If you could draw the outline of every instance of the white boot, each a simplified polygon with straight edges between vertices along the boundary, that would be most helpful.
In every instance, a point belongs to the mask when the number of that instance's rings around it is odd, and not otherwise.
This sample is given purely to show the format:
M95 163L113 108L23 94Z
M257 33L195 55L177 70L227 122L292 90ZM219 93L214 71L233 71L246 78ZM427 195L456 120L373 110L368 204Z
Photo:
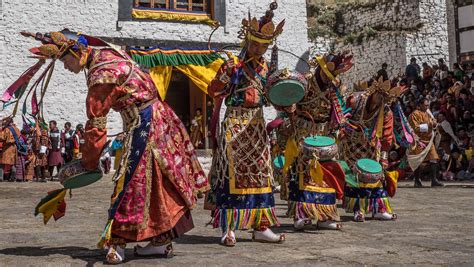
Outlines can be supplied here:
M341 230L342 228L342 224L335 221L329 220L325 220L327 221L318 221L317 224L318 228L333 230Z
M116 245L111 245L108 250L106 258L106 262L109 264L118 264L122 263L125 259L125 247L123 247Z
M252 236L252 240L260 242L269 243L281 243L285 241L285 234L277 235L274 233L268 228L267 229L263 231L259 231L254 229L253 235Z
M294 222L294 229L298 231L301 230L303 230L305 225L305 220L301 219L296 219Z
M397 218L396 214L391 214L387 212L382 212L384 213L376 213L374 216L375 219L380 220L395 220Z
M145 247L141 247L140 245L135 246L134 250L134 254L137 256L151 256L161 258L169 258L173 257L173 249L172 244L171 242L167 244L156 246L151 243L153 242L149 242Z
M235 246L236 242L235 234L234 231L230 230L226 232L223 232L221 239L221 244L225 246L231 247Z

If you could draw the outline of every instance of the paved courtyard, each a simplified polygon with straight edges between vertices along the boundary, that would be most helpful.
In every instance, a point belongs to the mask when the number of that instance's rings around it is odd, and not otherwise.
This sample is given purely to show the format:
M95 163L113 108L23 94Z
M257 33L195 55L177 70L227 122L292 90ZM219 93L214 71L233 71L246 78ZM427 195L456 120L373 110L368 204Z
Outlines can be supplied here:
M293 233L291 219L285 217L285 204L279 200L277 207L277 214L280 218L281 226L274 231L286 233L287 241L283 244L263 244L252 242L250 232L238 232L238 242L235 248L227 248L219 245L219 231L205 226L209 219L209 213L199 206L193 213L196 227L184 237L177 239L174 245L176 257L169 259L134 258L131 244L126 251L126 265L212 266L217 265L340 265L417 264L423 265L442 264L473 266L474 262L474 188L457 186L436 189L426 188L416 190L408 187L400 188L392 204L399 217L395 222L368 221L364 223L351 222L351 216L341 212L344 226L342 231L319 231L312 228L305 232ZM106 213L113 184L108 176L87 188L73 190L72 199L67 198L67 215L57 222L51 221L46 227L42 223L42 217L33 217L33 209L38 200L48 191L60 187L59 183L0 183L0 266L85 266L102 265L105 252L94 247L106 221Z

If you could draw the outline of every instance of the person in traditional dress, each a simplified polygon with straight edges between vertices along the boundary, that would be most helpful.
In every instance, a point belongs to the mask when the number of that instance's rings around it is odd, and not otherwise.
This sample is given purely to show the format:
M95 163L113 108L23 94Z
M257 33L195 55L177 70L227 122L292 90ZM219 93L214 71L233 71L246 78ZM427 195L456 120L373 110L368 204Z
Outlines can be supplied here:
M263 115L263 106L267 105L264 93L268 70L267 62L263 57L269 46L283 30L283 20L276 28L272 22L273 12L277 7L274 1L265 16L258 20L256 18L243 20L240 35L244 40L243 49L239 57L239 63L232 59L223 64L216 76L211 82L208 88L209 95L215 99L215 104L214 114L218 114L224 99L227 106L225 117L221 125L221 131L217 140L210 175L212 189L207 198L208 207L213 207L214 227L222 230L221 244L228 246L234 246L236 242L235 230L254 229L252 239L256 241L276 243L282 243L286 236L273 233L269 227L279 224L274 211L274 198L272 190L272 174L271 157L269 147L269 138L265 128L265 121ZM211 132L215 133L215 127L219 117L214 115L211 125Z
M21 182L25 182L26 180L26 166L28 154L28 147L26 134L26 130L20 130L15 126L12 127L15 129L15 133L17 140L16 139L17 147L17 159L15 167L15 177L16 181ZM20 151L20 150L19 146L23 146L23 151Z
M195 112L195 116L191 122L190 136L193 145L197 150L202 142L204 135L204 120L202 114L202 109L198 108Z
M418 102L417 108L409 117L409 122L415 133L418 138L413 146L407 151L408 159L410 166L414 172L415 187L422 187L420 165L423 164L429 167L431 183L432 187L444 186L444 184L438 181L439 171L439 156L436 149L435 140L436 130L438 126L436 120L429 110L429 103L427 99L423 98Z
M60 131L57 126L57 122L53 120L49 122L49 127L50 131L49 134L50 138L51 146L48 157L48 166L49 175L51 176L51 180L53 180L53 173L55 166L56 168L58 173L61 167L64 163L63 156L62 158L62 154L63 148L64 150L63 144L61 141L61 135Z
M70 162L73 158L73 155L74 143L73 139L75 132L72 128L72 126L70 122L66 122L64 126L64 128L61 132L62 151L64 162L66 163Z
M84 143L84 128L82 124L78 124L76 127L76 130L73 137L73 145L74 143L73 150L73 159L80 159L82 156L81 149Z
M356 176L358 171L357 161L363 159L375 160L382 166L382 177L368 181L357 180L355 185L346 182L343 205L346 211L354 214L354 221L361 222L365 221L366 215L371 215L372 218L380 220L394 220L398 217L393 212L388 198L394 196L394 190L387 190L397 187L392 174L385 171L388 166L388 155L394 143L394 114L391 109L391 105L407 87L399 85L392 86L391 81L380 78L372 82L370 86L366 83L356 85L361 90L353 93L347 98L347 105L351 110L348 126L344 128L344 135L341 139L342 156Z
M102 40L66 30L44 34L22 33L43 42L42 47L30 50L42 56L56 60L63 62L64 68L76 74L85 69L88 89L86 100L86 112L88 119L85 128L81 160L67 166L72 171L79 168L94 171L98 170L101 153L107 141L107 115L111 109L120 112L124 123L124 130L127 134L124 152L119 170L114 175L115 186L108 215L108 221L99 242L99 247L108 249L106 261L112 264L123 262L125 258L125 247L127 243L149 241L147 246L135 246L135 255L140 256L169 257L173 255L172 240L193 228L193 223L190 210L195 207L198 194L208 190L208 183L185 128L183 124L169 106L160 99L156 87L149 74L141 70L124 51L113 48Z
M302 230L314 220L318 228L338 230L342 228L339 214L337 210L336 200L343 198L343 189L346 172L350 172L345 162L337 160L337 155L330 159L317 159L304 143L305 138L310 138L314 136L337 138L337 132L340 122L344 117L339 98L341 83L336 77L340 74L346 72L352 67L352 56L345 53L329 54L315 58L312 62L311 71L305 75L308 81L303 99L294 105L294 110L287 114L287 119L280 118L272 122L276 128L278 139L284 148L285 154L285 163L281 194L281 199L289 201L289 210L288 215L293 218L295 230ZM337 154L337 144L332 144L334 154ZM311 164L313 159L315 164Z
M3 180L12 181L16 177L12 177L13 169L17 162L17 148L15 138L12 131L13 122L11 118L7 118L2 121L2 128L0 132L0 141L2 144L2 152L0 155L0 165L3 170ZM19 134L19 130L17 133Z
M48 157L49 151L51 147L51 143L48 132L46 128L41 129L38 124L35 129L35 134L36 142L34 147L33 145L33 151L36 155L35 166L35 171L38 182L46 182L46 180L48 169Z
M35 169L36 159L35 148L39 142L39 140L36 136L35 131L35 127L31 127L30 126L29 131L27 138L28 148L29 146L27 157L25 169L25 178L26 180L31 182L32 181L36 178Z

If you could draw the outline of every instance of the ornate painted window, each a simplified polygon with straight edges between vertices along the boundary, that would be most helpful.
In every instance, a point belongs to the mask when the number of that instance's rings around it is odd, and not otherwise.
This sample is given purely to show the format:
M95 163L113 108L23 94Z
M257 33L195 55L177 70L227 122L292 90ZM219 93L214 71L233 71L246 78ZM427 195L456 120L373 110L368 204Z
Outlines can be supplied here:
M142 19L151 19L160 20L177 21L203 23L213 25L217 23L213 18L214 2L213 0L135 0L133 9L132 10L132 14L133 18Z

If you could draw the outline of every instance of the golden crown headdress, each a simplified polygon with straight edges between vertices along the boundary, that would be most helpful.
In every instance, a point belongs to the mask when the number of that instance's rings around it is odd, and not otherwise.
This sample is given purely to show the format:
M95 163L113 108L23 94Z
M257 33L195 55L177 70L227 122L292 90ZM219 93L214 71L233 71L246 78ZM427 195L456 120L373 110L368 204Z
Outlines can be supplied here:
M26 37L32 37L42 42L42 46L31 48L30 51L34 54L45 59L56 59L60 58L68 53L71 53L78 58L78 51L82 52L90 46L107 46L109 45L100 39L77 32L70 31L69 29L63 29L62 31L45 33L46 34L38 33L21 32L22 35Z
M272 20L274 15L273 11L277 9L278 7L276 0L274 0L270 5L264 16L259 19L258 21L256 17L251 18L250 11L248 15L248 19L243 19L241 29L238 36L240 39L249 40L255 41L261 43L272 43L276 38L276 37L282 33L285 22L283 19L276 27Z
M390 80L386 80L384 81L383 77L379 77L379 79L378 80L374 80L370 86L369 85L368 87L366 82L361 83L360 81L359 84L359 88L364 89L368 93L366 94L371 95L378 92L382 94L387 103L390 103L394 101L400 96L407 90L407 86L399 86L401 85L392 86L392 84Z

